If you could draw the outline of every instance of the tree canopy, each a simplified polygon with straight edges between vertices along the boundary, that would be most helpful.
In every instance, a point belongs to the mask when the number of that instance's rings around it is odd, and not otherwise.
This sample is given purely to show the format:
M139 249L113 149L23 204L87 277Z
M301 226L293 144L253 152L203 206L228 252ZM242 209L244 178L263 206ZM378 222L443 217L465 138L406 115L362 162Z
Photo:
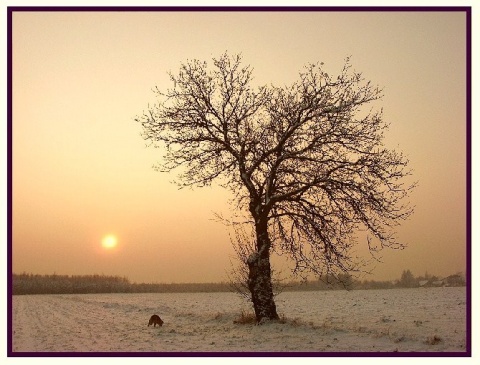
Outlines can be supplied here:
M142 123L145 139L156 143L163 142L167 152L158 167L160 171L170 171L178 167L184 167L177 181L182 186L205 186L216 180L234 193L241 208L248 208L252 200L262 204L256 207L268 212L269 228L275 250L290 255L296 262L298 272L307 269L317 272L319 267L337 267L345 271L352 268L347 251L352 245L356 228L365 228L376 241L369 240L370 248L375 250L386 246L397 248L404 246L397 241L392 228L412 213L412 208L402 201L413 186L404 186L403 178L411 173L407 168L408 162L403 154L383 147L383 136L389 125L383 120L382 110L366 110L366 105L382 97L382 90L363 78L362 74L352 71L348 58L339 75L333 78L323 70L323 63L308 64L300 74L299 80L290 86L262 86L254 89L252 67L242 65L242 56L224 54L213 62L214 68L209 70L207 62L194 60L183 63L178 74L169 74L174 87L164 92L154 89L160 100L137 120Z

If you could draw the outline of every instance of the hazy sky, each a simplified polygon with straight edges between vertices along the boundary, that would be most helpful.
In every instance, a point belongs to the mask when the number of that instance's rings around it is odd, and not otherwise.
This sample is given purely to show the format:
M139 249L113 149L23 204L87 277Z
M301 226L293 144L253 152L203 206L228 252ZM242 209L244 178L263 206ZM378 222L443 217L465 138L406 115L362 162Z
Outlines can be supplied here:
M229 214L228 193L218 187L179 191L171 181L176 175L158 173L151 168L161 157L158 150L146 147L140 135L142 129L133 119L156 100L151 88L157 86L163 90L171 86L166 72L178 70L180 63L193 58L209 60L226 51L243 54L244 61L254 67L255 81L259 84L291 84L305 63L321 61L332 75L340 72L345 58L352 55L352 65L368 79L384 87L384 118L392 124L386 140L388 147L401 150L408 156L419 186L411 197L417 212L398 230L400 240L409 244L404 251L383 250L383 263L377 264L370 279L398 279L405 268L417 275L427 272L442 276L466 270L466 15L460 12L341 12L195 12L115 12L103 13L21 12L13 16L13 271L46 274L100 274L125 276L136 282L201 282L226 280L233 252L226 228L214 220L214 212ZM119 244L113 249L102 248L102 240L108 233L116 236Z

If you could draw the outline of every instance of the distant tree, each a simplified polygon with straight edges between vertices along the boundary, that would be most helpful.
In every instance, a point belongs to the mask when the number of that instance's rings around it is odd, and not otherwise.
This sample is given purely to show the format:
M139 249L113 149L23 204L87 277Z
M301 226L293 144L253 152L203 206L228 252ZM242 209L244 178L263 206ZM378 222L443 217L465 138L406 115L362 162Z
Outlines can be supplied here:
M403 178L411 173L402 154L383 147L383 134L388 128L382 117L382 112L365 109L368 104L381 98L382 91L363 78L361 73L352 72L348 58L338 77L331 77L322 68L323 63L307 65L296 82L289 86L262 86L254 89L251 66L243 66L241 56L224 54L214 61L211 70L205 61L192 60L182 64L177 74L169 73L173 87L163 92L155 88L159 101L136 119L143 127L143 138L164 149L163 161L156 167L165 173L180 167L178 186L206 186L215 181L234 192L236 208L245 211L255 235L254 250L248 257L248 285L257 320L278 318L272 287L270 257L272 251L287 255L294 263L294 274L349 272L359 268L350 251L358 228L369 231L368 246L372 252L384 247L403 248L394 236L393 228L412 213L412 207L402 202L413 186L405 186Z
M355 281L351 274L347 273L342 273L337 276L338 282L339 284L345 288L345 289L350 290L354 288Z
M418 282L413 275L410 270L404 270L399 281L399 286L407 288L416 287L418 286Z

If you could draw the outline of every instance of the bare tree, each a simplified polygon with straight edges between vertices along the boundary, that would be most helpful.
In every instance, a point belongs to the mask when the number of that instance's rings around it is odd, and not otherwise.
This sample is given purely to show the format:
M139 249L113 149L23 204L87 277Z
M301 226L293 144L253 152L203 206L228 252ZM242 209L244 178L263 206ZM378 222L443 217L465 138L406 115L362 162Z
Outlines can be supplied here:
M167 172L180 167L177 183L181 186L206 186L215 181L234 192L236 206L249 214L255 234L255 250L248 257L248 286L258 321L278 318L272 288L270 254L274 250L293 259L295 273L349 272L358 268L350 253L351 247L356 243L355 234L359 228L369 232L368 247L372 251L385 247L400 248L404 246L396 240L394 228L414 211L404 200L414 185L406 186L403 178L411 173L407 168L407 161L402 154L384 147L383 136L388 127L382 118L382 111L374 111L365 107L382 97L382 90L365 80L361 73L353 72L348 58L337 77L332 77L323 70L323 63L307 65L293 85L284 87L264 86L253 89L252 67L242 65L241 55L230 56L226 53L214 61L211 69L206 62L192 60L182 64L177 74L170 73L173 88L162 91L155 89L160 101L135 119L143 125L143 137L158 146L164 146L165 154L157 169Z

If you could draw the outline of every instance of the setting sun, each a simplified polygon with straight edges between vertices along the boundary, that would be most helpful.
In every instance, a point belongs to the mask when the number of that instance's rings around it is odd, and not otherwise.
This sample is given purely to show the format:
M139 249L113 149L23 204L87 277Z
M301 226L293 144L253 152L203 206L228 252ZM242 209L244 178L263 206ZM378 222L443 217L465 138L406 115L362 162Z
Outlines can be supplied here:
M116 247L117 243L117 239L114 235L110 234L108 235L106 235L102 240L102 245L104 248L109 249Z

